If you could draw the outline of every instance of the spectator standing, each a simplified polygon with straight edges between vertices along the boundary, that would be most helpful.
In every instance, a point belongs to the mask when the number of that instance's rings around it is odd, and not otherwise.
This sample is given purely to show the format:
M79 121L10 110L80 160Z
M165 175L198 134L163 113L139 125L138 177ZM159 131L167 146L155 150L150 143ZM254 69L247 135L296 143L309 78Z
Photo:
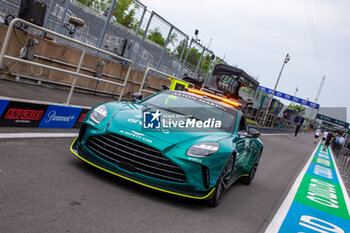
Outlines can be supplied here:
M298 133L301 126L301 125L299 122L296 126L295 131L295 137L296 137Z
M328 146L329 146L332 141L334 137L333 133L332 132L331 130L327 135L327 137L325 141L324 147L324 151L327 151Z
M335 133L333 140L333 144L332 144L334 149L337 150L339 150L341 146L340 145L339 141L340 137L339 134Z
M314 138L314 143L316 143L318 139L321 135L321 131L322 130L318 129L315 131Z
M345 141L345 139L343 135L341 135L339 139L339 142L340 146L343 146Z
M327 138L328 132L329 131L324 131L322 141L323 146Z

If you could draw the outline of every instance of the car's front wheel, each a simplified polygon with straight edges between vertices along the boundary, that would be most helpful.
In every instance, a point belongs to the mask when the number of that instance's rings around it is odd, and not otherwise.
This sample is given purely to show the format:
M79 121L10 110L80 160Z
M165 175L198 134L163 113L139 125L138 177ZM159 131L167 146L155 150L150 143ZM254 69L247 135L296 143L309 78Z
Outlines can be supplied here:
M214 207L218 206L221 202L223 198L225 192L229 183L230 177L231 179L232 172L234 165L234 159L232 155L231 155L229 159L227 161L225 165L219 178L215 187L215 190L211 197L208 201L209 206Z

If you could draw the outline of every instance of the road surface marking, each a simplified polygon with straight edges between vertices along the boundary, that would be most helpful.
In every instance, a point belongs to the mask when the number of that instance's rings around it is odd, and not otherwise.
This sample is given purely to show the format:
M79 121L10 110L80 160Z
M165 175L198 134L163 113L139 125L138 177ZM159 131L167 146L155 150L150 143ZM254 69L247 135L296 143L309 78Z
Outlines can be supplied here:
M322 151L319 143L306 164L298 176L286 198L267 228L265 233L276 232L309 232L310 230L320 232L340 232L338 233L350 232L350 217L349 198L341 177L337 168L333 154L331 150L326 152Z
M73 138L78 136L78 133L0 133L0 139L10 139L29 138L68 138Z

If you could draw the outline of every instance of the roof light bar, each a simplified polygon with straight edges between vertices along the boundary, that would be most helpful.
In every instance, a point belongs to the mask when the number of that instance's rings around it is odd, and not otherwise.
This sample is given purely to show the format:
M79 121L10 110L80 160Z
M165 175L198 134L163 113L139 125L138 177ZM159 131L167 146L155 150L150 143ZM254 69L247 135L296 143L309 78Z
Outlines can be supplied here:
M212 98L218 100L219 100L224 103L234 107L239 107L242 105L239 103L226 98L217 96L210 93L204 92L199 90L188 88L187 87L187 92L203 96L208 96L206 97Z

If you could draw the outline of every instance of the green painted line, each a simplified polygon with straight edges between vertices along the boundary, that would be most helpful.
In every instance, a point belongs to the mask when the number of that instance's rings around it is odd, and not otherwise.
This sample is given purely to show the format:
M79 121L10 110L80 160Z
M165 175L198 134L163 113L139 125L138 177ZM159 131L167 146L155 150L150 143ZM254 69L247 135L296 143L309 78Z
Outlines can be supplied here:
M300 203L336 216L346 219L350 219L349 213L346 204L344 196L341 188L339 184L311 175L307 174L306 173L300 185L294 200L295 201Z
M325 233L329 232L350 233L350 201L347 192L340 175L333 155L331 150L323 151L323 146L319 145L315 149L302 171L297 178L285 200L264 233L270 233L279 232L283 233L306 232L320 232Z

